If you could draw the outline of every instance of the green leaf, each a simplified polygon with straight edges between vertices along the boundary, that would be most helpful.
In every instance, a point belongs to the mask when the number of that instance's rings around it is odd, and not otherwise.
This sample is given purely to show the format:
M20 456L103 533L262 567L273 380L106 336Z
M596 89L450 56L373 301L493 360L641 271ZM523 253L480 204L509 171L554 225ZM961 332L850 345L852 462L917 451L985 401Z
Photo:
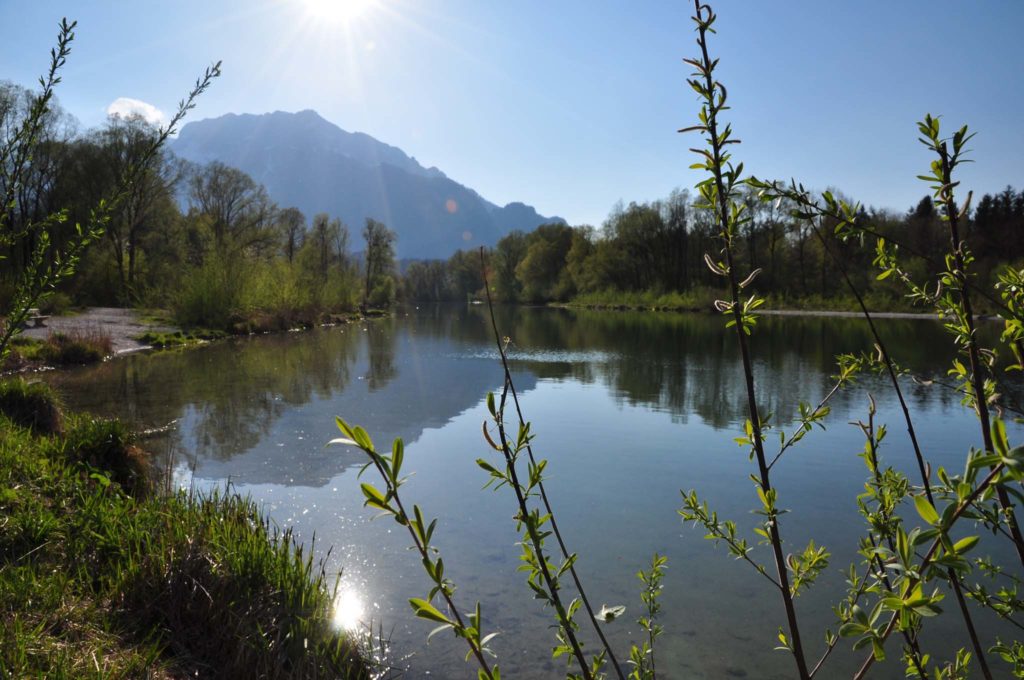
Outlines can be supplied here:
M370 484L366 483L361 483L361 489L366 499L365 504L380 508L385 510L389 509L385 496L380 491Z
M919 495L914 498L915 508L924 521L931 525L936 525L939 521L939 516L935 509L924 495Z
M842 637L851 637L862 634L866 629L865 625L851 621L842 625L839 630L839 635Z
M991 431L993 443L995 450L994 452L1002 456L1006 456L1009 450L1008 440L1005 425L1001 419L995 418L991 425Z
M404 444L402 438L396 438L393 443L392 458L392 479L397 487L397 484L399 473L404 457Z
M374 450L372 441L366 430L359 426L355 426L351 431L350 435L357 445L366 450Z
M438 610L429 602L420 598L410 598L409 602L417 617L455 626L454 623Z
M957 554L963 554L969 551L979 542L980 538L979 536L968 536L956 542L953 546L953 551Z
M450 623L445 623L435 628L428 634L427 639L428 644L433 636L440 632L450 629L454 628L454 625Z

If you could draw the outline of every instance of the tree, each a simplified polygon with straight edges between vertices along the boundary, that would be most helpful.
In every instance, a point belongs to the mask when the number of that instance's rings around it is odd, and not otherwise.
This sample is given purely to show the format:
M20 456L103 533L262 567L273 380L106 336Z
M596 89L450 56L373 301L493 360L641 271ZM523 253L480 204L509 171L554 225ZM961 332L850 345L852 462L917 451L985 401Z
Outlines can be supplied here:
M105 232L112 247L118 273L120 302L126 302L135 297L138 263L141 244L158 225L161 214L166 215L174 204L174 192L181 175L181 166L169 155L158 152L129 186L119 208L112 216ZM139 163L161 132L138 116L126 117L112 116L104 128L95 133L90 143L95 147L95 162L87 171L105 178L110 187L133 166Z
M583 225L575 228L573 234L570 248L566 255L566 268L575 289L580 292L590 292L598 289L600 285L588 263L595 250L595 229L589 225Z
M406 299L418 301L439 301L447 298L447 267L445 262L436 260L418 261L410 263L404 277L405 284L404 293Z
M517 278L522 286L522 294L528 301L544 301L568 298L573 292L572 278L566 268L566 257L572 245L574 229L566 225L557 223L540 226L527 236L528 244L526 254L515 270Z
M313 224L306 238L305 249L308 251L312 266L321 280L326 279L329 270L332 265L341 265L347 248L348 232L347 227L337 218L331 219L327 213L319 213L313 217Z
M521 293L522 287L516 276L516 269L526 254L528 246L527 234L519 230L514 230L499 240L495 248L492 258L495 270L495 278L494 283L497 289L497 294L502 300L514 302L519 300Z
M473 295L482 290L484 283L479 252L458 250L446 262L448 295L449 299L466 301L467 297Z
M394 297L395 284L391 275L395 265L394 243L397 236L382 223L367 217L363 235L366 245L364 256L365 268L364 308L371 304L390 304Z
M215 161L193 173L190 183L190 200L194 210L198 215L207 217L213 234L214 247L219 255L229 257L245 252L260 254L269 252L278 242L279 233L273 228L277 210L263 186L258 184L246 173L217 161Z
M294 259L296 253L302 248L306 235L306 218L298 208L290 207L278 212L278 223L284 242L284 253L290 264Z
M15 144L23 131L22 124L38 112L35 137L28 162L24 163L16 177L12 174L14 158L9 158L0 175L0 194L10 199L3 205L7 228L13 233L22 233L26 236L16 244L10 244L5 268L15 274L19 273L29 260L36 242L26 228L30 223L40 221L57 210L59 203L60 179L66 168L69 143L74 133L74 120L51 98L44 111L36 112L37 95L25 88L12 83L2 82L0 86L0 135L5 144ZM57 246L64 241L63 228L57 226L51 236Z

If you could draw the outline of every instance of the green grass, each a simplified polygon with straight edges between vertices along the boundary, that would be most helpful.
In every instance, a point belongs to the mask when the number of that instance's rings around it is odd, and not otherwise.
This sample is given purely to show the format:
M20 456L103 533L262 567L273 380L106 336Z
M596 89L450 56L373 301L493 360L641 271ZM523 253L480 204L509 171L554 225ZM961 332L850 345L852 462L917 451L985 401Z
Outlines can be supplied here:
M274 678L365 678L369 672L357 645L331 628L331 579L290 535L273 527L250 500L228 492L204 497L145 494L147 486L136 483L145 466L129 432L119 423L80 416L67 417L63 435L41 436L0 414L0 612L0 666L8 677L86 678L129 677Z
M227 337L227 332L204 329L195 329L188 332L179 331L165 332L148 331L135 338L140 342L158 349L191 345Z
M102 361L113 353L113 344L110 336L99 330L86 330L88 331L51 332L45 341L17 335L11 342L11 351L1 370L17 370L34 365L64 366L97 363Z

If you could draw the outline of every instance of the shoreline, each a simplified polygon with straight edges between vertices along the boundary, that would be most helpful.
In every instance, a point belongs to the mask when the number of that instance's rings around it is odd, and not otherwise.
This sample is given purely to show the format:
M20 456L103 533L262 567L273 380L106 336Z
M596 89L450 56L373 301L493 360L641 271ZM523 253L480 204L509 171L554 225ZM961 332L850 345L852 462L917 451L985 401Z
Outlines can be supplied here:
M179 327L146 319L146 313L130 308L89 307L68 315L50 317L46 326L23 329L16 337L23 337L43 343L54 333L77 334L101 333L110 337L112 352L101 360L110 360L145 352L197 347L213 342L230 339L319 328L327 328L389 316L394 310L370 310L359 312L329 314L326 322L297 328L274 330L255 330L245 333L217 333L212 337L204 337L205 331L185 331ZM27 373L50 370L61 370L89 364L54 364L30 360L22 364L0 371L0 377L10 377ZM168 344L141 341L140 337L148 333L181 339Z
M705 308L637 305L623 304L579 304L571 303L548 303L549 307L568 309L583 309L595 311L628 311L709 314L719 313ZM759 309L756 314L763 316L779 316L837 318L863 318L863 313L858 311L840 310L792 309ZM885 319L925 320L938 321L942 318L937 313L913 312L871 311L871 318ZM974 319L981 321L991 322L1003 321L1001 316L989 314L975 314Z
M43 341L52 333L101 332L109 335L114 351L103 360L109 360L144 352L200 346L217 340L323 327L331 327L386 316L389 312L333 314L330 322L288 330L226 334L222 337L211 339L200 339L167 345L145 343L138 338L148 332L171 335L191 335L178 327L145 320L142 312L128 308L92 307L71 315L51 317L47 326L22 330L20 336ZM553 308L614 312L624 311L659 312L690 314L717 314L712 310L696 307L657 306L620 304L582 304L567 302L540 305ZM837 318L864 318L861 312L845 310L785 309L762 309L757 313L763 316ZM939 321L941 316L934 313L878 311L871 313L872 318ZM69 367L64 365L35 364L3 371L0 375L7 376L42 370L58 370ZM984 322L997 322L1003 319L997 315L979 314L974 319Z

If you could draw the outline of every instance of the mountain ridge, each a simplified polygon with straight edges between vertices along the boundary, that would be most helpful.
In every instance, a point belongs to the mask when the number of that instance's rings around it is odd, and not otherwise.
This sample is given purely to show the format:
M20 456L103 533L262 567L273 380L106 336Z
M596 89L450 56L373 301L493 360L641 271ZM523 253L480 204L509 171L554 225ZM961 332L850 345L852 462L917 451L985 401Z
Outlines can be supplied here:
M566 222L561 217L543 217L533 207L514 200L502 207L488 201L474 190L453 180L437 167L425 167L401 149L361 132L348 132L308 109L294 113L278 111L262 114L230 114L188 123L170 145L171 151L183 159L201 164L217 161L240 169L265 186L272 199L282 206L296 206L309 218L322 211L342 219L356 236L367 218L377 219L397 233L396 251L400 258L446 258L459 248L493 246L502 236L515 229L528 231L543 223Z

